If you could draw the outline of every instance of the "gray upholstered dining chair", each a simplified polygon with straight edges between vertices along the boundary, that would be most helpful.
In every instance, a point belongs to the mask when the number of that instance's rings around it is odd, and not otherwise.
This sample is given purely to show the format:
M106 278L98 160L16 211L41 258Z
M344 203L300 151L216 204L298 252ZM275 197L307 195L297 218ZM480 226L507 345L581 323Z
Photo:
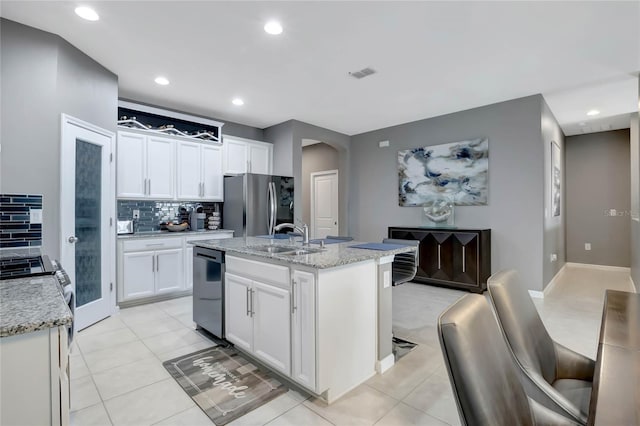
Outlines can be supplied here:
M484 296L475 294L467 294L441 314L438 321L438 330L441 346L462 424L471 426L564 425L577 425L577 423L550 410L528 397L520 381L516 367L505 343L489 305Z
M594 361L552 340L547 331L526 289L520 286L516 272L512 270L505 270L492 275L487 282L491 302L494 308L500 328L521 375L525 390L529 396L549 408L568 417L581 424L586 424L589 411L589 404L595 365Z
M412 280L415 276L417 272L419 253L419 241L414 240L392 239L387 238L382 241L383 243L401 245L405 245L415 247L415 251L406 253L400 253L395 255L392 265L392 285L396 286Z

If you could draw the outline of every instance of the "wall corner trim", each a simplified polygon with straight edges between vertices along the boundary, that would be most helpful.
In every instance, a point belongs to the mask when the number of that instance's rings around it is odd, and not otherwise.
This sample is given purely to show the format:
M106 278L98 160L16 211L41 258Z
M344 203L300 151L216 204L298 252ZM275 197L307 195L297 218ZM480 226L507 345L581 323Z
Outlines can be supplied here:
M565 263L560 269L554 276L544 289L543 292L544 294L548 294L560 279L565 272L567 267L570 263L566 262Z

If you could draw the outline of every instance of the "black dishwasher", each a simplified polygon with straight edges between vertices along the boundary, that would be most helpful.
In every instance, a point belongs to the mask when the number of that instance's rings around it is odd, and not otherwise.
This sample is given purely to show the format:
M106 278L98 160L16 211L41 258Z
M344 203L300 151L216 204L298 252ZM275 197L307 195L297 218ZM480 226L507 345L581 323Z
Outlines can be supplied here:
M224 252L195 246L193 253L193 321L200 327L206 330L215 336L224 339L225 335L224 316L224 275L225 271L224 262Z

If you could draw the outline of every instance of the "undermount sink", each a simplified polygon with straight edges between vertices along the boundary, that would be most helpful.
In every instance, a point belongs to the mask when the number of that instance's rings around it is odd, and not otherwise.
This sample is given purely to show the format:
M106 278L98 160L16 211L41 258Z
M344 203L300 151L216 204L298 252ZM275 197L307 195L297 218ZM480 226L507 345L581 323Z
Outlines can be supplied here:
M297 250L296 249L290 246L268 245L265 245L261 246L255 246L249 247L253 250L273 254L278 253L291 252L295 250Z
M294 251L282 253L282 254L287 255L293 255L291 256L298 255L302 255L318 253L324 251L324 249L314 248L304 248L300 249L297 249Z
M325 249L315 248L298 248L290 246L276 245L263 245L261 246L256 246L248 247L253 250L267 253L272 254L279 254L295 256L296 255L304 255L316 253L323 251Z

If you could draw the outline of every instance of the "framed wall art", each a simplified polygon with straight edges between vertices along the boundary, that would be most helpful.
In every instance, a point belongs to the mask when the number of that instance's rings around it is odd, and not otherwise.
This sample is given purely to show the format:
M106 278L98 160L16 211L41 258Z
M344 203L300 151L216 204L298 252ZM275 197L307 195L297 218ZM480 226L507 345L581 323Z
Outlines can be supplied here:
M467 206L488 205L488 161L489 157L488 138L475 139L398 151L399 202L399 206L423 206L432 204L434 198L448 197L457 205Z

